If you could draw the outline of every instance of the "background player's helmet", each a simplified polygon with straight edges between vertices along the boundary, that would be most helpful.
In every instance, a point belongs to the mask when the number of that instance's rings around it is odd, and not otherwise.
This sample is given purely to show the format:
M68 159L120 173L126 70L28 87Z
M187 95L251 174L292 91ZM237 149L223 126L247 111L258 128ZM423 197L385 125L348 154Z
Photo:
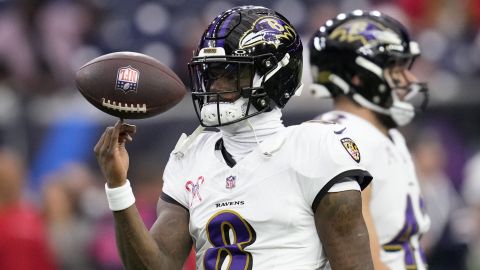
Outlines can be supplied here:
M192 98L196 112L202 126L212 127L225 125L237 122L266 111L270 111L275 107L283 108L294 93L302 87L301 79L302 71L302 45L299 35L286 18L274 10L258 6L243 6L230 9L217 16L202 35L200 42L189 65L189 73L191 81ZM221 92L210 91L213 82L220 78L226 78L236 82L234 89L225 89ZM241 97L233 102L226 101L221 97L234 94Z
M327 21L312 37L309 44L311 65L313 80L313 93L320 96L329 95L335 97L341 95L345 95L353 99L356 103L377 113L381 121L388 127L400 126L409 123L417 111L424 111L428 101L428 91L426 83L410 82L405 86L399 86L385 69L397 65L405 65L410 68L416 57L421 54L417 42L411 41L408 33L401 23L390 17L377 11L367 12L357 10L347 14L339 14L335 19ZM353 84L352 79L356 74L360 79L360 84ZM398 98L400 90L402 93L403 99Z

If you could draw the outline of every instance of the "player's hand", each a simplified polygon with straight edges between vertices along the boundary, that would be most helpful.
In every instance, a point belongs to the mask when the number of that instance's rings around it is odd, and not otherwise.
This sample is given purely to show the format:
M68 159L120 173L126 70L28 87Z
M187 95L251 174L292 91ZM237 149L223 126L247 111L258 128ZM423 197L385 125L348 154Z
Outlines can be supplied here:
M126 182L129 165L129 158L128 153L125 147L125 143L132 141L132 135L134 135L136 131L136 126L124 123L123 120L118 120L114 127L107 127L105 131L95 146L94 151L99 165L109 187L112 188L118 187L122 185Z

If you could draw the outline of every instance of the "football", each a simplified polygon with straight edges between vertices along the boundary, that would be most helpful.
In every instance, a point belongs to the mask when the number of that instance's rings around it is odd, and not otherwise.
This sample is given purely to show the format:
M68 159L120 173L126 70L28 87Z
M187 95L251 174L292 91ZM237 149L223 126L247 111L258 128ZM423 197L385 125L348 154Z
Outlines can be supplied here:
M97 108L108 114L125 119L138 119L151 117L166 111L180 102L186 94L186 87L180 79L171 69L154 58L140 53L130 52L115 52L98 57L85 64L77 71L75 80L77 88L86 99Z

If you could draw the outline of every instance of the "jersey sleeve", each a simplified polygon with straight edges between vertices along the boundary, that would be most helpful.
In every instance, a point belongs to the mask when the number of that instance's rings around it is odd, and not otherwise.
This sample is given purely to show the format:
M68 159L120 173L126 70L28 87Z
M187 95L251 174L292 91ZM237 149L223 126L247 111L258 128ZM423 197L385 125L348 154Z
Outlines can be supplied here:
M185 190L184 183L182 175L183 169L183 164L182 159L178 159L174 154L171 154L168 162L165 168L163 176L163 184L161 198L162 199L167 202L177 204L187 209L188 211L188 199L187 194Z
M292 166L299 175L300 187L306 201L315 209L319 202L334 185L342 182L357 181L362 191L370 182L372 177L363 167L359 165L361 158L361 152L356 144L354 135L349 132L348 127L336 124L316 123L307 123L300 125L304 127L299 129L295 135L296 144L292 161Z

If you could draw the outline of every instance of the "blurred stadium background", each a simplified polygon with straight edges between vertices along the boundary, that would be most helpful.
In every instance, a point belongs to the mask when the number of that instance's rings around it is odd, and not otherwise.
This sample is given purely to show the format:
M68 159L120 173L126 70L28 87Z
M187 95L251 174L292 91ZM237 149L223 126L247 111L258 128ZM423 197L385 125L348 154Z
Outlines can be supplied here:
M104 181L100 175L94 158L93 147L106 125L112 124L117 120L96 110L79 95L73 83L75 71L90 59L109 52L129 50L151 55L171 67L188 84L186 65L204 28L219 12L234 6L246 4L263 5L277 10L286 16L301 34L305 45L315 29L339 12L347 12L355 9L380 10L396 18L406 25L422 48L422 58L417 61L413 69L419 78L429 82L431 96L429 110L415 119L413 124L402 130L410 141L432 223L432 229L423 239L432 269L480 269L480 147L480 0L267 0L263 1L111 0L0 0L0 141L1 145L0 158L0 269L122 269L115 247L113 223L103 190ZM148 226L154 221L156 200L161 189L161 175L169 154L181 132L191 133L198 123L189 96L181 104L166 113L152 119L128 121L138 126L138 133L129 147L131 162L129 177L133 183L139 207ZM302 96L292 100L286 108L284 118L286 124L301 123L331 108L330 101L313 100L308 90L309 71L307 66L304 73L306 87ZM36 268L28 268L28 261L36 261Z

